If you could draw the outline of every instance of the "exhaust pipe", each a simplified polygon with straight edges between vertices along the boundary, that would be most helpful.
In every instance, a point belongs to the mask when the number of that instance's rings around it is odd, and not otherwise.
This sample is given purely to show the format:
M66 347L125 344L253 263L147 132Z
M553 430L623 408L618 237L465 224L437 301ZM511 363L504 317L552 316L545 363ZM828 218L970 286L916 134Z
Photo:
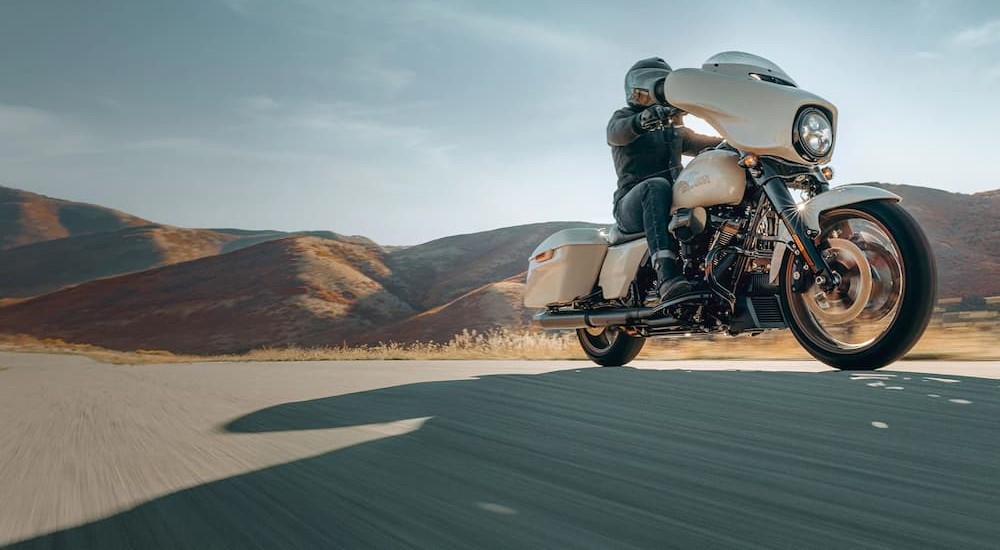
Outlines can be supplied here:
M546 311L536 314L533 318L533 326L544 329L563 329L596 328L614 325L626 325L654 317L662 313L668 308L686 301L695 300L705 300L713 295L709 292L693 293L651 307L580 311L558 311L552 312Z
M653 315L654 308L632 308L617 310L577 312L543 312L534 316L533 324L537 327L545 329L564 329L593 328L614 325L623 325L629 322Z

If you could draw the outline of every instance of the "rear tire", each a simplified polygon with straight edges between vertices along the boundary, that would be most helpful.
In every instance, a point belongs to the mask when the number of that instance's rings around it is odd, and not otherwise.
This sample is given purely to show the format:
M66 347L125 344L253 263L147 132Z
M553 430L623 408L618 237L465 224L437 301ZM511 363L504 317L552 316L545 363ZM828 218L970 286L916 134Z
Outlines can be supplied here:
M924 233L913 217L895 202L871 201L842 207L826 212L820 220L821 230L827 236L840 225L856 219L884 230L901 262L892 269L883 269L881 275L884 289L895 293L892 317L878 309L874 292L865 302L864 310L848 323L837 320L825 328L822 318L809 311L817 311L815 304L806 304L815 289L797 293L791 290L793 256L787 253L781 269L781 305L788 325L801 346L818 360L839 370L875 370L900 359L915 345L928 325L935 304L936 286L936 267L932 251ZM867 329L880 314L885 324L878 334L866 341L854 342L842 336L843 327L856 322L860 332ZM865 253L870 261L877 253L890 254L888 250L871 247ZM900 277L890 285L887 279Z
M602 366L622 366L633 360L641 350L645 342L644 338L631 336L623 332L616 327L605 327L599 331L592 329L577 329L577 335L583 350L588 357L595 363Z

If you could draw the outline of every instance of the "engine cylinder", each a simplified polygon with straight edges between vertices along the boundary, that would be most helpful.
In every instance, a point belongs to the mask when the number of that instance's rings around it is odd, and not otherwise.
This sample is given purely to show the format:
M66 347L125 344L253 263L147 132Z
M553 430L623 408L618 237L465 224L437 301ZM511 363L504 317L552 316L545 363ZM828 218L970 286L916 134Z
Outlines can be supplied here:
M720 227L710 247L712 249L724 247L728 246L739 233L740 226L739 222L732 220L726 220Z

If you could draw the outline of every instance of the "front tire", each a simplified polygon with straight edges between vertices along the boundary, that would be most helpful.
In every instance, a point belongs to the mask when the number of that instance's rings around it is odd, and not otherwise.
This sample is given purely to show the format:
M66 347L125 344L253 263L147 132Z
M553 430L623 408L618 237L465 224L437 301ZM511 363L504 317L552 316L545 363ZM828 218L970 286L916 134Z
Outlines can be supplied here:
M841 370L875 370L900 359L915 345L928 325L935 304L936 284L936 267L932 251L924 233L912 216L895 202L871 201L838 208L824 213L820 221L823 242L830 246L820 252L826 254L831 267L843 277L844 282L832 292L824 293L813 284L800 293L790 289L795 269L794 255L786 254L781 271L782 308L789 327L800 344L814 357L824 363Z
M630 336L616 327L604 327L600 329L577 329L577 335L584 352L592 361L601 366L622 366L633 360L641 350L645 342L645 338Z

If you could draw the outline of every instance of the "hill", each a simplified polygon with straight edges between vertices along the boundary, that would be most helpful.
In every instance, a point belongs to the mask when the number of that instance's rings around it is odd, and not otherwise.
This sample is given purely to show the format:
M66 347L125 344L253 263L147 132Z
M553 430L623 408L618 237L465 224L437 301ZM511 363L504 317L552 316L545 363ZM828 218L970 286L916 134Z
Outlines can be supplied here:
M323 345L385 341L445 341L464 330L525 326L532 312L522 307L523 273L528 255L548 235L566 227L595 225L581 222L548 222L453 236L414 246L385 248L367 238L322 231L294 234L265 230L221 229L187 229L160 225L98 207L25 194L33 210L112 212L116 223L107 222L109 213L91 215L106 221L87 225L74 222L56 231L28 228L20 206L11 218L0 218L0 238L10 242L43 238L64 231L89 231L0 250L0 330L95 344L122 350L149 348L189 353L228 353L264 346ZM1000 295L1000 191L969 195L911 186L873 183L903 196L903 204L925 228L937 256L941 297Z
M395 275L388 286L417 307L424 309L435 307L455 299L468 292L488 284L506 279L524 271L529 255L539 243L552 233L570 227L601 227L597 225L583 222L549 222L510 227L476 233L452 236L391 252L387 255L386 263Z
M149 221L112 209L84 203L56 199L16 189L0 186L0 249L4 249L59 238L117 230L134 226L149 225Z
M5 266L0 272L0 297L31 297L90 280L172 264L218 254L226 247L239 241L237 237L205 230L187 229L150 224L111 231L49 240L0 251L0 265Z
M969 195L916 186L871 183L897 194L903 198L902 205L916 218L927 235L936 256L939 278L939 298L958 297L971 295L988 296L1000 294L1000 190Z
M100 278L134 272L233 251L264 242L298 235L309 236L379 248L373 241L359 237L345 237L329 231L306 232L293 234L276 231L251 231L192 229L153 224L116 230L43 241L0 251L0 265L5 266L0 272L0 298L19 298L36 296L62 288Z
M0 331L90 343L118 350L159 349L198 354L233 353L264 346L325 345L358 340L367 333L417 313L411 307L384 289L377 279L389 274L376 253L363 245L306 237L293 237L267 242L225 254L125 275L97 280L4 307L0 322Z
M526 328L530 323L534 312L523 307L524 273L506 280L488 284L467 293L443 305L425 311L363 339L364 344L382 341L412 342L416 341L444 343L466 330L483 333L496 328Z

